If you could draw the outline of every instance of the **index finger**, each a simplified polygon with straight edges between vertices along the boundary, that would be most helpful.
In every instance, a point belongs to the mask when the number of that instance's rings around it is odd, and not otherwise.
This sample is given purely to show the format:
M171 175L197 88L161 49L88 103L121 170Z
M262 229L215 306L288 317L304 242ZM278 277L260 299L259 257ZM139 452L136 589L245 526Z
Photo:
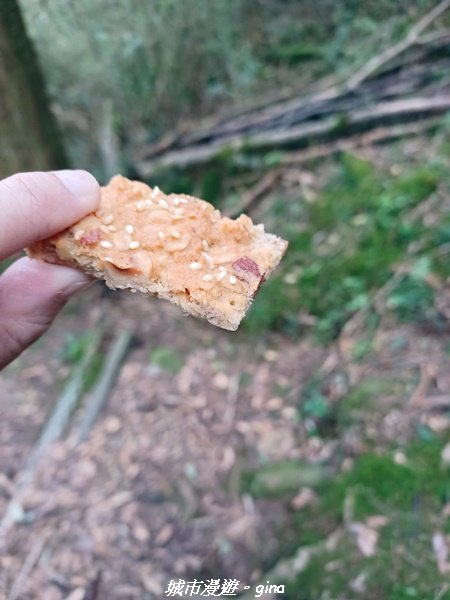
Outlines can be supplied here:
M95 178L88 172L81 170L65 170L52 172L34 172L17 174L0 181L0 261L36 241L42 240L70 226L97 208L100 200L100 188Z

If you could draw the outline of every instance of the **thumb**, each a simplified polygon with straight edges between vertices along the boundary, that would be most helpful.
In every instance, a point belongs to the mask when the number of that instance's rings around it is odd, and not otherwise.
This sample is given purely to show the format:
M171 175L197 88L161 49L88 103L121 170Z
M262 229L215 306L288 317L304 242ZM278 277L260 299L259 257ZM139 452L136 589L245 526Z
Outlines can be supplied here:
M2 342L0 346L0 368L6 365L42 334L50 325L56 315L72 294L90 285L93 281L76 270L67 267L45 263L25 257L20 259L10 266L0 278L0 338Z

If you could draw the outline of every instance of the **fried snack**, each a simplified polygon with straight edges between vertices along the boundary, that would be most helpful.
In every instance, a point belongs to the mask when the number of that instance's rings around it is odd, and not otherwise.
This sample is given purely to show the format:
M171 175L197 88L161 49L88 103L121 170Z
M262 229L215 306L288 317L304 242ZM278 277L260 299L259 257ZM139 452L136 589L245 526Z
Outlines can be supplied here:
M236 220L224 217L210 203L182 194L165 194L157 188L117 175L102 190L102 197L99 209L60 234L35 244L27 249L29 256L53 263L74 266L95 277L104 280L110 289L128 289L164 298L178 305L188 314L205 318L214 325L230 330L237 329L261 284L279 263L287 247L287 242L274 235L265 233L263 225L254 225L249 217L242 215Z

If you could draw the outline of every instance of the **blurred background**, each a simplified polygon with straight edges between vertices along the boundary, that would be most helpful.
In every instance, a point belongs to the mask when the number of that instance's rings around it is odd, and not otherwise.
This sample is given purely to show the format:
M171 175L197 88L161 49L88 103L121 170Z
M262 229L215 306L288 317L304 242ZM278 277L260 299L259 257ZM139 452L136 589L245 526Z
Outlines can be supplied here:
M66 307L49 333L0 374L0 596L8 600L151 600L167 597L171 580L190 582L177 596L203 598L201 581L218 579L239 597L294 600L441 600L450 599L450 286L450 1L412 0L4 0L0 5L0 177L18 171L69 166L91 170L103 184L116 172L174 191L199 195L233 217L244 212L291 243L282 265L263 287L237 334L180 315L175 307L134 294L108 291L98 284Z

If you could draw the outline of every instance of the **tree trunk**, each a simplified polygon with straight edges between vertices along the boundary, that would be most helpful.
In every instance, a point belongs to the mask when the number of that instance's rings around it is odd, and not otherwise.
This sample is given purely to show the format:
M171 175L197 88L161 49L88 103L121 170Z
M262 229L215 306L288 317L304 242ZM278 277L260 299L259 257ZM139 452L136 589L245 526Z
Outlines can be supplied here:
M33 46L27 34L17 0L0 0L0 179L17 171L44 170L64 168L67 163L56 121L50 110L44 81Z

